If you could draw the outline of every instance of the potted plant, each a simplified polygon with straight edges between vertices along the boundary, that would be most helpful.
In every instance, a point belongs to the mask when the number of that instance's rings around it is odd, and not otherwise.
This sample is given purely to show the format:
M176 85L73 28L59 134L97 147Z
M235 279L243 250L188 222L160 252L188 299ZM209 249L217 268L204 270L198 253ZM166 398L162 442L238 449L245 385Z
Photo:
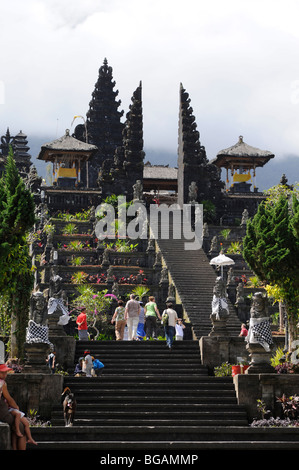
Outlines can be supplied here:
M249 365L249 364L244 361L240 361L237 365L232 365L232 371L231 375L234 377L236 375L240 374L244 374L247 369L248 369Z

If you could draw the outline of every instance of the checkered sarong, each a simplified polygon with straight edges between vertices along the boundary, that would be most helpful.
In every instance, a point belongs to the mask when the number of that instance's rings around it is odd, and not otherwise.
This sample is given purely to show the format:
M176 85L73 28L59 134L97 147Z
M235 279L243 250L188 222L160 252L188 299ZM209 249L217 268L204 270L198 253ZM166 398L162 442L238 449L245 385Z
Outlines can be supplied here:
M48 326L40 325L36 323L32 320L29 320L28 324L28 328L26 330L26 342L29 343L46 343L52 346L52 343L49 341L48 337L48 333L49 329Z
M249 331L246 339L250 344L250 342L254 343L258 343L262 345L266 351L269 351L270 347L273 343L272 333L271 332L270 323L268 319L255 319L251 318L250 323Z
M264 341L269 344L269 345L273 343L272 335L269 322L268 321L264 321L260 323L253 326L253 333L256 338L259 342Z

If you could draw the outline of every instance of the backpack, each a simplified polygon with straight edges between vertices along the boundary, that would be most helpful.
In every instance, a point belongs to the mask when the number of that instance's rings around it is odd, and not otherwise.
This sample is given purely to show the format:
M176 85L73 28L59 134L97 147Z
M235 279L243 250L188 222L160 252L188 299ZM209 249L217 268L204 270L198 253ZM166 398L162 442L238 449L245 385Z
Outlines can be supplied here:
M96 358L93 362L93 366L95 369L99 369L104 367L104 364L100 361L97 359Z
M169 316L167 312L167 310L165 310L162 315L162 322L163 326L167 326L168 324Z

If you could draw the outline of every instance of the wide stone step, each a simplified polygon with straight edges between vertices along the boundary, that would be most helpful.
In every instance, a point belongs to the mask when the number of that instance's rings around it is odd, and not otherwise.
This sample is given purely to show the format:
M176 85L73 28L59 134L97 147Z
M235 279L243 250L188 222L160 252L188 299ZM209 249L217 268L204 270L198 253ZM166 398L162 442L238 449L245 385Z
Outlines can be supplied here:
M185 367L179 368L175 366L171 367L164 367L156 366L154 371L152 366L143 366L137 367L132 365L127 367L110 367L112 368L105 367L104 371L105 375L113 374L129 374L133 371L135 375L144 375L144 374L152 376L159 375L164 375L170 371L174 371L180 375L195 374L201 374L201 372L204 376L207 372L203 369L198 367L183 368Z
M183 381L178 380L176 374L166 375L164 377L152 375L145 375L141 377L134 374L126 375L118 375L112 374L107 377L104 373L99 377L65 377L64 382L65 386L74 387L94 387L101 383L103 387L113 387L120 388L124 386L133 388L134 389L150 387L157 388L170 388L174 385L175 387L183 389L193 387L204 387L225 389L233 387L233 379L231 376L223 377L217 377L205 375L189 375L185 376Z
M213 461L216 462L216 457L221 462L223 458L219 458L215 452L220 451L225 453L228 451L239 451L243 453L239 457L244 459L244 452L261 451L272 451L283 447L283 450L289 452L298 450L298 444L294 442L279 441L279 437L277 441L253 441L249 440L239 441L212 441L198 441L194 440L190 441L185 439L172 441L162 440L158 441L144 440L137 441L133 440L123 439L113 441L107 440L96 441L91 440L85 441L65 441L60 439L59 442L53 441L48 441L38 442L38 446L29 445L30 450L45 450L49 451L53 450L70 451L100 451L100 459L108 457L104 453L108 451L119 451L127 455L128 451L133 451L133 457L139 453L138 462L143 460L146 451L152 451L156 456L157 450L174 452L185 451L190 455L190 451L193 451L195 456L199 454L200 461L203 462L203 452L213 453ZM270 452L270 458L273 463L274 456ZM205 455L206 462L209 462L209 457ZM78 462L76 455L72 458ZM266 460L269 461L268 455Z
M72 391L76 394L76 399L81 401L88 394L90 400L96 400L100 397L114 397L119 395L121 396L133 394L137 394L141 397L152 396L161 398L168 397L171 393L172 395L197 398L202 397L219 397L217 396L226 397L231 396L235 397L235 391L231 388L227 389L211 388L198 389L197 387L192 387L188 389L184 388L182 389L174 387L168 388L164 390L156 387L150 389L147 385L143 388L137 384L131 388L103 388L100 386L94 388L90 387L80 388L76 387L72 387Z
M151 341L119 341L115 342L115 347L112 345L104 345L102 341L85 342L85 343L76 347L76 357L79 357L83 355L85 350L89 350L94 355L106 354L119 355L136 355L140 353L143 355L150 355L160 357L168 352L168 349L164 340L158 340L154 341L150 340ZM199 346L197 341L194 342L198 344L184 344L190 341L174 341L172 352L174 356L178 355L182 358L186 357L199 355Z
M119 405L127 408L133 405L139 408L151 408L164 409L165 405L176 407L181 406L183 398L182 396L171 396L171 395L163 397L145 396L140 397L139 395L117 396L111 397L98 395L100 396L94 396L89 400L87 395L83 398L78 397L78 405L77 407L78 413L90 411L91 406L94 411L105 407L109 407L112 409L116 400ZM195 410L200 407L204 407L212 409L212 407L221 405L226 412L231 410L234 405L237 405L236 397L231 396L227 397L223 396L219 397L211 397L207 396L197 397L187 396L188 404L187 406L182 405L182 410L189 409L193 406ZM61 407L58 412L61 413ZM53 412L55 409L53 406Z
M247 426L149 426L138 426L80 426L66 427L54 426L47 428L42 427L32 428L33 437L38 442L38 446L30 446L30 450L55 449L71 449L75 450L80 447L85 450L94 449L148 449L152 448L169 449L198 449L202 448L221 449L291 449L298 450L299 428L251 428Z
M182 418L181 414L179 413L171 417L166 415L164 419L162 415L158 417L144 415L143 417L138 416L125 418L125 417L120 418L116 417L99 417L95 419L81 418L76 419L75 426L84 426L88 427L93 426L129 426L141 424L149 426L210 426L215 425L215 418L208 415L186 417ZM217 426L247 426L247 421L244 415L231 414L230 416L218 416L217 422ZM63 418L55 418L51 421L53 426L65 426Z
M230 403L226 404L222 403L192 403L182 405L182 399L178 402L153 403L125 402L127 403L120 402L115 410L115 401L108 403L94 404L85 405L87 404L78 405L75 417L75 426L85 425L86 426L94 426L99 425L104 420L107 425L110 419L118 420L119 424L123 426L129 426L145 424L148 420L153 421L157 421L164 420L166 425L170 421L175 421L181 424L188 425L184 422L192 420L199 421L196 425L200 425L202 420L207 424L220 426L223 425L232 425L237 422L241 425L246 425L248 422L245 408L235 404ZM64 425L62 411L54 408L52 418L52 425Z
M91 378L95 383L86 382L87 377L79 377L79 381L75 382L70 379L64 382L65 386L69 386L74 393L82 394L86 393L93 394L105 393L112 395L122 393L137 393L143 396L145 394L152 394L158 396L163 396L172 393L189 396L194 395L223 396L232 394L235 395L235 391L231 377L231 382L205 381L206 375L202 375L203 381L198 380L201 376L197 376L193 381L191 376L184 376L186 380L175 383L171 377L164 378L160 376L149 375L146 377L142 376L139 384L137 382L138 376L128 376L118 377L111 375Z
M112 406L105 404L97 406L93 404L89 407L80 408L79 405L75 416L75 423L81 418L88 418L91 420L104 419L114 419L130 421L131 420L139 420L141 425L144 419L177 419L181 420L190 419L200 419L204 418L214 422L214 425L218 425L218 419L230 419L231 417L246 419L246 408L230 404L229 405L217 404L203 404L195 406L190 406L182 407L178 404L174 404L173 409L169 410L169 406L155 403L146 405L144 404L137 404L133 407L132 404L128 404L119 410L115 410ZM54 419L63 419L61 410L54 410L53 415ZM139 413L142 409L142 414Z
M77 341L76 349L80 350L84 350L84 348L94 346L95 348L104 349L110 348L113 350L122 349L131 350L135 350L139 348L143 350L149 349L150 351L161 349L161 350L165 349L166 341L160 340L156 341L152 340L146 341L117 341L113 340L97 341L82 341ZM175 343L175 347L181 350L198 350L199 344L197 340L186 340Z
M167 352L167 356L163 355L158 355L154 357L151 356L151 363L154 368L157 364L162 365L166 362L170 367L173 363L177 365L179 359L181 365L186 366L190 366L194 367L196 366L200 366L200 356L195 356L178 358L174 354ZM132 361L132 356L114 355L110 355L108 352L106 355L102 354L101 356L101 360L106 361L104 364L108 363L112 365L117 364L121 365L126 364L130 365L129 361ZM148 357L144 355L136 355L134 358L134 363L137 365L142 363L144 364L145 359L148 360Z
M134 411L134 409L152 411L167 411L167 406L172 406L174 411L180 410L183 412L188 411L192 411L194 412L199 411L212 412L216 410L221 413L234 411L244 410L246 409L236 403L232 403L229 401L225 404L225 400L216 402L216 400L207 401L206 403L189 401L186 403L181 400L163 401L158 400L155 402L153 401L145 402L141 400L137 401L122 402L121 405L125 410L130 410ZM100 413L102 409L112 412L115 405L114 401L102 402L96 404L87 403L83 404L81 408L79 404L76 413L88 413L96 415L96 413Z

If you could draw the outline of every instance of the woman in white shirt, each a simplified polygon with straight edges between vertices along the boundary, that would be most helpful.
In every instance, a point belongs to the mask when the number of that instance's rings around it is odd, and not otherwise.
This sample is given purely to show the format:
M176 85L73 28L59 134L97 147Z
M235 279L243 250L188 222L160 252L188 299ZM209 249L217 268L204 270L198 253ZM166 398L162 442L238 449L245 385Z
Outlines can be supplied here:
M165 333L167 346L171 349L173 342L173 341L175 334L175 326L177 322L178 318L177 313L173 308L173 304L172 303L168 303L166 304L167 308L163 311L163 315L165 312L168 316L168 322L164 326Z

